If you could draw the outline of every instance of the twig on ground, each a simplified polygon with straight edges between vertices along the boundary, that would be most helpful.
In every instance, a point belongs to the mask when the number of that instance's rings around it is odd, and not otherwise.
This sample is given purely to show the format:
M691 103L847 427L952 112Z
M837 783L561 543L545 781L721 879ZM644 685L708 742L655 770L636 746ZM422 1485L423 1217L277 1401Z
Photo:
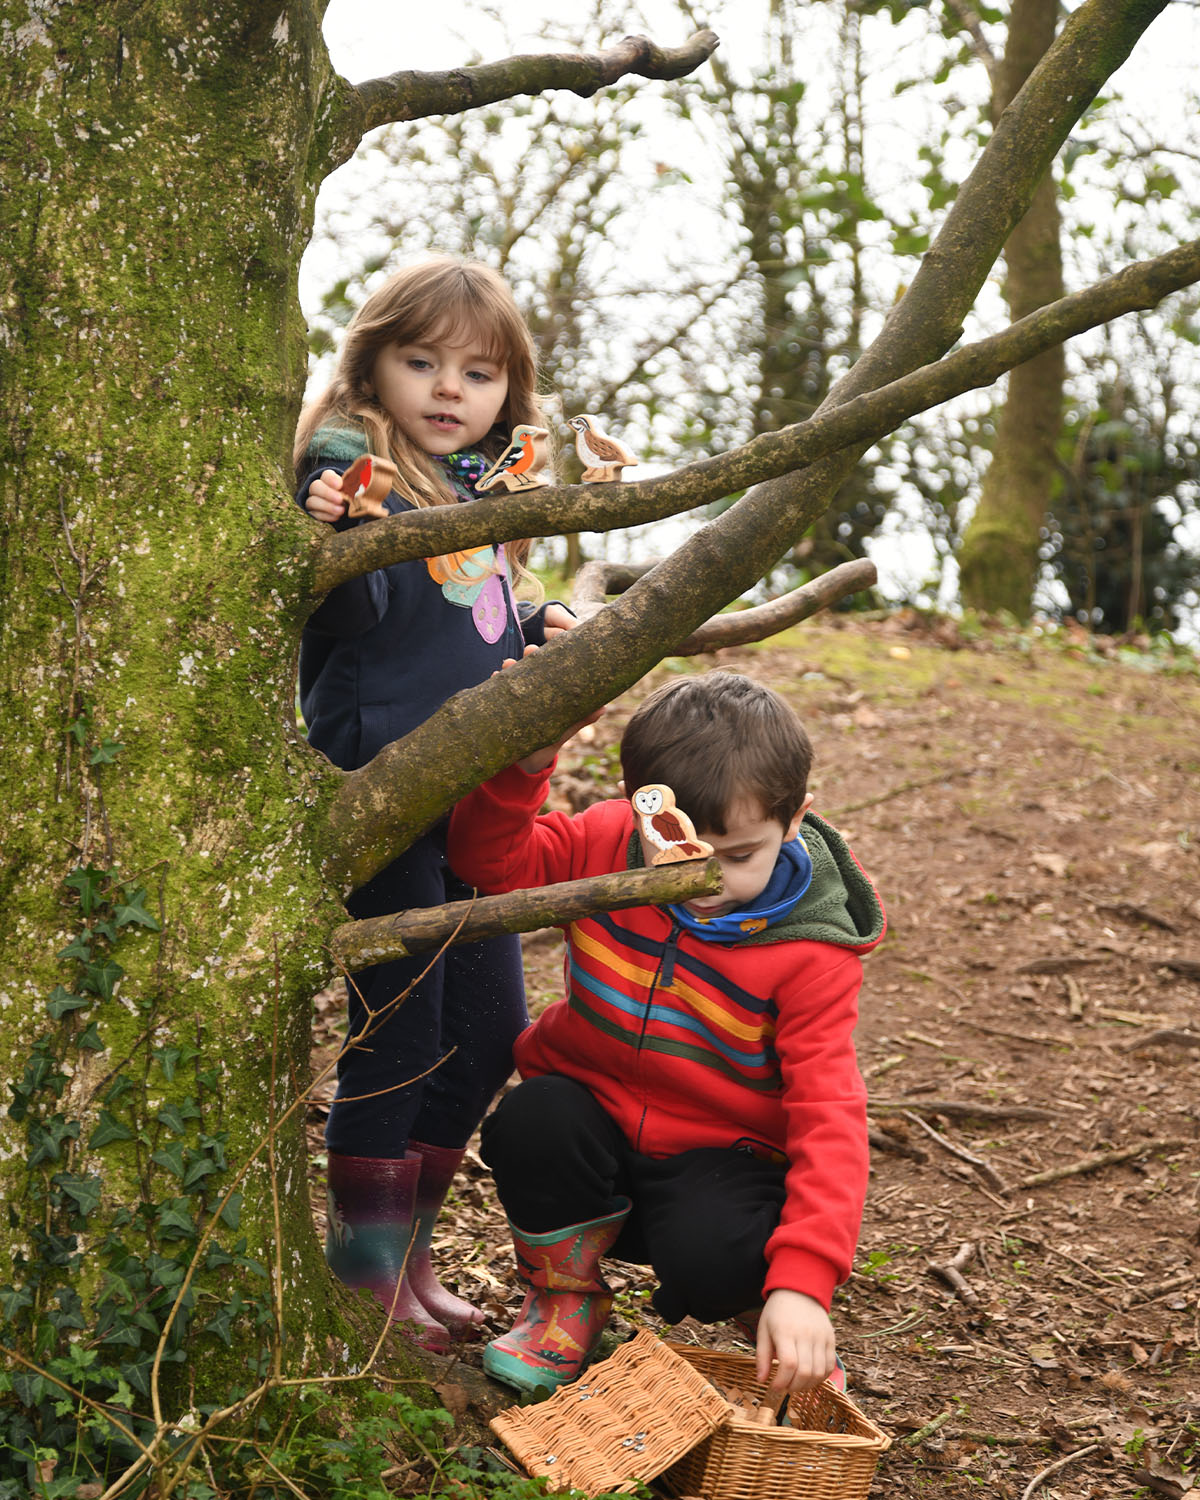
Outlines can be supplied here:
M902 1156L920 1163L928 1162L929 1154L905 1141L884 1131L869 1127L868 1137L871 1147L878 1150Z
M901 1440L905 1446L915 1447L943 1427L954 1413L952 1409L947 1409L907 1437Z
M999 1194L1006 1194L1009 1190L1007 1185L993 1167L982 1158L950 1141L913 1111L907 1109L900 1112L907 1118L928 1134L943 1150L972 1166Z
M883 1099L871 1098L868 1103L868 1112L878 1114L912 1112L918 1114L941 1114L950 1119L1014 1120L1031 1121L1054 1120L1058 1112L1038 1107L1025 1105L1001 1105L970 1101L912 1098Z
M1189 1286L1195 1282L1199 1273L1193 1269L1148 1287L1134 1288L1128 1290L1124 1299L1125 1308L1140 1303L1146 1303Z
M977 774L980 768L975 766L951 768L931 776L906 781L877 796L854 803L842 805L832 811L832 816L839 817L875 806L911 791L955 779L969 777Z
M972 1306L978 1303L978 1295L962 1275L962 1269L969 1263L975 1252L975 1244L969 1242L962 1244L952 1259L947 1263L929 1262L928 1267L929 1271L951 1287L963 1301Z
M1077 955L1056 955L1034 960L1018 966L1015 972L1019 974L1046 975L1064 974L1077 969L1084 969L1107 962L1107 959Z
M1141 1036L1137 1036L1122 1044L1122 1050L1129 1051L1155 1045L1176 1045L1195 1048L1200 1048L1200 1033L1184 1029L1166 1028Z
M1170 1028L1181 1028L1186 1025L1176 1017L1161 1013L1143 1012L1107 1007L1096 1007L1096 1015L1104 1019L1117 1021L1132 1026L1158 1025Z
M1110 902L1104 901L1095 901L1095 908L1098 913L1106 913L1136 922L1141 922L1174 933L1178 931L1178 927L1168 919L1144 907L1125 901Z
M1057 1037L1047 1033L1037 1032L1027 1032L1021 1033L990 1026L970 1020L965 1017L959 1017L960 1024L965 1024L973 1029L985 1034L1019 1042L1027 1042L1061 1047L1067 1049L1073 1049L1075 1044L1072 1038Z
M1071 1463L1102 1450L1104 1444L1092 1444L1063 1457L1048 1466L1037 1474L1022 1493L1021 1500L1028 1500L1045 1480Z
M1188 1143L1180 1138L1155 1138L1118 1151L1098 1153L1064 1165L1035 1174L1016 1183L1018 1189L1026 1189L1045 1185L1073 1176L1085 1174L1108 1166L1123 1163L1153 1151L1180 1147Z

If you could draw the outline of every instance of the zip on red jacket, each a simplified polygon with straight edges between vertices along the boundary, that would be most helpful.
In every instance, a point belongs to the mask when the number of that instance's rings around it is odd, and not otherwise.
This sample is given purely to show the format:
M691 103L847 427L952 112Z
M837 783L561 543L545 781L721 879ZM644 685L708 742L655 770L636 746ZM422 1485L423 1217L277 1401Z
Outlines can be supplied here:
M563 1074L587 1087L620 1127L633 1150L659 1158L706 1145L746 1150L787 1160L786 1195L779 1225L768 1242L764 1296L779 1287L804 1292L829 1307L833 1291L850 1274L867 1186L866 1090L857 1067L853 1039L864 954L881 942L887 922L878 895L839 833L810 812L800 831L813 863L812 883L786 918L729 944L702 940L682 928L666 909L646 905L572 922L566 932L565 999L551 1004L518 1039L513 1055L521 1077ZM643 866L634 815L627 799L600 802L573 817L556 812L539 816L551 771L531 776L512 766L460 802L451 818L448 853L453 870L484 893L500 893Z

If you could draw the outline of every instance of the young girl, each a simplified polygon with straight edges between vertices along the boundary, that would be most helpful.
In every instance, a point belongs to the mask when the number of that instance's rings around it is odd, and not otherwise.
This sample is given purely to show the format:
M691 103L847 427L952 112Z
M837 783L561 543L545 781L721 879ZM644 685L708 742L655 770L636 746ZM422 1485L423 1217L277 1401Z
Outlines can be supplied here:
M339 1057L337 1095L327 1124L329 1212L326 1260L345 1284L370 1288L394 1319L418 1325L417 1338L429 1348L446 1348L448 1333L469 1334L484 1316L437 1281L428 1258L433 1226L468 1139L511 1069L511 1044L527 1021L518 938L506 936L451 949L431 965L423 958L384 963L353 975L348 985L350 1038L370 1032ZM363 453L392 458L401 475L384 504L387 512L473 500L475 482L503 450L514 425L538 423L533 342L505 283L485 266L439 258L398 272L367 299L348 329L332 384L301 416L295 450L298 503L319 520L350 526L339 476ZM345 770L355 769L426 719L455 692L486 679L507 659L576 623L562 605L515 605L510 575L522 572L530 543L518 542L443 558L396 563L335 589L309 619L300 648L300 695L310 743ZM361 888L346 902L352 917L365 918L470 896L446 863L444 821Z

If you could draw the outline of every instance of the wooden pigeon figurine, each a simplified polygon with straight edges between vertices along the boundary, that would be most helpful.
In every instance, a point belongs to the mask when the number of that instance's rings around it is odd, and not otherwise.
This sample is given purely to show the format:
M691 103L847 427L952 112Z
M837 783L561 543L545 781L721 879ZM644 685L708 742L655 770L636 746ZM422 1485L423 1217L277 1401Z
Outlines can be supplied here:
M509 445L495 462L475 484L476 493L486 492L501 483L509 491L545 486L551 482L538 472L546 462L545 442L549 434L547 429L528 425L518 425L513 431Z
M655 851L649 859L652 866L704 857L713 854L712 846L698 837L688 815L676 806L673 790L665 784L650 784L637 789L631 799L646 849Z
M620 481L622 467L637 465L638 461L625 446L601 430L598 418L592 415L581 415L569 419L568 424L576 433L576 452L583 466L582 482L609 482Z
M367 517L381 518L388 514L382 502L394 487L399 474L396 466L390 460L367 454L356 459L342 476L341 489L347 501L347 514L350 518Z

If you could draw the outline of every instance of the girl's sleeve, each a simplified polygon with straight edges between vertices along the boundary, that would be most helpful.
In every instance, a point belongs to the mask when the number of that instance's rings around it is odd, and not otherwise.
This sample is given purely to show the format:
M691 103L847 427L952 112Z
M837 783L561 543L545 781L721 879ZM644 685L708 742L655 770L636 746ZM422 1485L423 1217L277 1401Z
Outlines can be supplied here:
M518 615L525 643L541 646L546 645L545 626L545 612L550 605L556 604L573 614L569 606L558 600L545 600L541 606L535 606L530 602L518 603Z
M339 586L330 592L306 622L306 628L334 637L349 637L365 633L379 623L388 607L391 592L385 570L376 570ZM313 466L296 490L296 503L303 509L311 485L325 471L332 470L342 475L350 465L350 461L317 454L312 456ZM332 525L334 530L343 531L361 523L344 515Z
M862 969L858 956L828 944L812 943L797 968L797 981L779 1001L776 1044L782 1072L788 1163L785 1200L779 1224L766 1245L768 1268L763 1295L781 1287L804 1292L829 1308L833 1292L849 1276L858 1239L868 1180L868 1147L865 1086L858 1069L853 1039Z

